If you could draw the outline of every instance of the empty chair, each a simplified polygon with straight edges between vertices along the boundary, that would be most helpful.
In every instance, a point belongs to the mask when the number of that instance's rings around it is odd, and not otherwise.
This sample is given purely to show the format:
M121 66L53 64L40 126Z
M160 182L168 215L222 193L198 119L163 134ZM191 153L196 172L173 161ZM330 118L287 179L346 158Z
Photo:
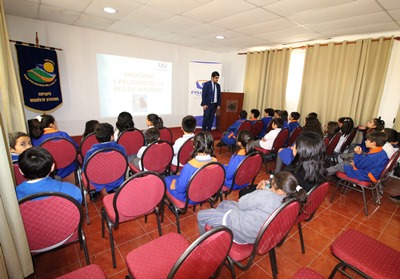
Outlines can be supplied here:
M177 226L177 230L180 234L180 227L179 216L186 213L189 207L191 207L204 202L209 201L213 207L213 203L210 199L220 191L225 179L225 170L223 166L219 163L215 162L211 162L203 166L196 171L192 176L190 180L186 189L186 200L182 201L177 199L167 191L166 194L167 205L169 209L173 212L176 218Z
M113 267L116 267L115 252L113 234L113 229L117 229L120 223L126 222L137 218L155 212L160 237L162 234L160 216L160 208L162 204L166 189L165 183L162 177L158 174L151 172L142 172L132 176L121 185L115 193L107 195L103 198L102 219L102 236L105 237L105 224L107 225L109 233L109 237L112 255Z
M182 170L184 163L185 165L190 158L191 158L191 154L193 151L193 138L188 138L180 148L177 154L177 165L175 165L171 164L170 169L171 173L175 175L176 174L181 170Z
M259 138L259 134L260 134L263 128L264 123L262 122L264 121L258 120L256 121L252 124L251 131L250 131L253 137L253 139L257 139Z
M163 129L159 129L160 135L160 140L163 140L169 142L170 144L174 143L172 141L172 133L170 129L166 127L161 128Z
M95 264L91 264L81 268L64 275L56 278L59 279L78 279L76 278L82 279L86 279L84 278L91 279L106 279L106 276L104 272L101 268L101 267Z
M129 253L126 258L126 263L129 274L129 278L134 278L138 279L143 278L161 279L170 278L196 278L200 279L217 278L224 263L232 244L232 232L227 228L222 226L209 231L201 236L191 244L186 238L179 234L175 233L170 233L163 236L143 245Z
M90 264L89 256L87 248L85 235L82 227L84 218L82 207L74 198L65 194L56 192L42 192L24 198L19 201L19 206L31 254L35 255L58 248L71 243L79 241L82 250L83 247L87 266Z
M132 156L137 154L140 147L144 146L145 142L145 139L143 133L139 130L135 128L129 128L121 133L118 138L117 140L117 144L119 144L123 146L124 147L128 157Z
M338 236L333 242L331 246L331 253L340 261L333 270L329 278L333 278L338 270L345 274L345 269L348 268L359 274L365 278L394 279L400 278L400 252L361 232L351 229L347 229Z

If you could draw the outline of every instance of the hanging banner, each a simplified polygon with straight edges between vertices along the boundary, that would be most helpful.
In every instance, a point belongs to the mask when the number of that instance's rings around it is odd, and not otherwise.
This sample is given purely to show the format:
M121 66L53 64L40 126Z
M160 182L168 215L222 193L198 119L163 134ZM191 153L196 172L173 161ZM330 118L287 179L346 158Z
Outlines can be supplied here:
M57 54L55 50L46 49L16 44L17 53L20 77L21 84L23 92L25 108L40 112L50 112L62 105L62 98L58 65Z
M222 89L222 62L193 61L189 61L189 87L188 110L188 114L192 115L196 118L197 122L197 127L201 127L203 120L203 109L201 105L203 84L211 79L211 75L213 71L218 71L220 75L219 83ZM216 119L214 118L213 128L217 127L216 126Z

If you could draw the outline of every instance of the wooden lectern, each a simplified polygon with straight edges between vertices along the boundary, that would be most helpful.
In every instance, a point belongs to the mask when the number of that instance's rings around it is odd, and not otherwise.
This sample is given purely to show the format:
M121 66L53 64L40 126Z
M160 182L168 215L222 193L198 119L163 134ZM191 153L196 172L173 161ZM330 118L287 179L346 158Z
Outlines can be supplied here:
M226 92L221 92L221 105L220 110L217 111L216 117L216 121L217 129L222 132L227 130L227 128L231 125L237 120L239 119L239 114L243 107L243 103L244 93Z

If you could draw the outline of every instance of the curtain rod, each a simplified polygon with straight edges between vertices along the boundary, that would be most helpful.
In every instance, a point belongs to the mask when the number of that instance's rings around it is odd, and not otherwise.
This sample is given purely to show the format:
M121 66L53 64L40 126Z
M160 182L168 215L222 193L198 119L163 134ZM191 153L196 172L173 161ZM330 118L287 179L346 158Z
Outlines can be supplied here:
M18 44L33 47L41 48L51 50L56 50L63 51L63 49L59 48L46 46L42 45L39 45L39 43L38 32L36 32L35 42L36 42L35 44L26 42L23 42L9 39L11 40L8 41Z
M307 47L314 47L314 45L303 45L305 46L292 47L292 49L305 49ZM347 41L347 44L354 44L357 42L355 41ZM334 45L341 45L344 43L342 42L334 42ZM243 53L238 53L238 55L247 55L247 52L241 52ZM389 40L392 38L390 37L384 37L383 40ZM394 40L400 41L400 37L394 37ZM328 46L328 43L324 44L320 44L320 46ZM379 39L372 39L372 41L379 41ZM281 51L283 49L277 49L277 51ZM263 52L261 51L253 51L256 52Z

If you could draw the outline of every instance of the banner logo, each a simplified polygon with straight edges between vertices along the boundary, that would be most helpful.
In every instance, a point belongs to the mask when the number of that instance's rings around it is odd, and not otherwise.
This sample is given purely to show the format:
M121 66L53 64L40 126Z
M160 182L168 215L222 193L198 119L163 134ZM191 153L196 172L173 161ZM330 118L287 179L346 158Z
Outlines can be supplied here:
M54 66L54 62L52 61L46 61L45 63L41 64L37 64L36 67L27 71L26 75L24 75L26 79L33 83L43 84L43 85L51 83L55 80L56 76L54 72L55 67Z

